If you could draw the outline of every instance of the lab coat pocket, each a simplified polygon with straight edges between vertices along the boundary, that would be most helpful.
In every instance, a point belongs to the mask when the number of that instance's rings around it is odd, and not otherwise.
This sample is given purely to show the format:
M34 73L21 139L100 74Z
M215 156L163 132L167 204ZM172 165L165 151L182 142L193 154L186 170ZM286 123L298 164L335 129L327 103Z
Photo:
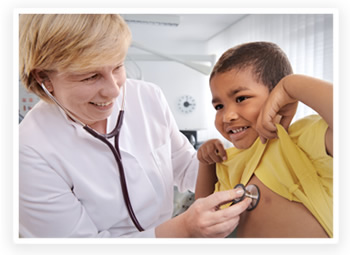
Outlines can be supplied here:
M171 150L171 145L169 141L167 141L167 142L159 147L152 151L152 156L157 169L160 176L163 180L163 187L166 192L166 195L172 199L173 191L173 171L172 167Z

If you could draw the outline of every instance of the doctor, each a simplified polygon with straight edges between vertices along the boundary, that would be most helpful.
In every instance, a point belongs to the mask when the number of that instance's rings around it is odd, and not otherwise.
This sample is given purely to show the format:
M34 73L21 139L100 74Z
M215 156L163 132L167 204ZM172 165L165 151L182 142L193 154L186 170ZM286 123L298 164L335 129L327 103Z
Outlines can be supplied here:
M218 205L240 196L241 189L217 193L206 198L197 200L187 211L172 219L173 185L177 185L180 190L194 190L198 165L195 150L179 131L165 99L159 88L151 83L127 79L123 63L131 40L131 34L126 24L119 15L109 15L47 14L37 15L21 14L19 25L19 39L20 73L22 82L28 90L34 92L42 99L27 115L19 127L19 232L22 237L225 237L238 225L239 215L249 206L250 199L224 210L218 210Z

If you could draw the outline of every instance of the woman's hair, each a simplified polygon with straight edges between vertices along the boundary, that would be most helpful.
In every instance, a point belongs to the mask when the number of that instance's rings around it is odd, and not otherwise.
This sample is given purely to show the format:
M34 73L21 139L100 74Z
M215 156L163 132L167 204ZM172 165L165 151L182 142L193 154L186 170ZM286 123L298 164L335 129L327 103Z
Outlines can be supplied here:
M118 14L20 14L19 19L19 69L21 81L28 90L34 93L44 100L48 100L48 98L32 74L34 70L38 70L46 72L68 70L72 72L89 70L107 64L113 64L124 59L131 42L131 33L125 21Z
M216 74L228 72L234 69L241 70L247 68L251 68L252 73L256 80L263 83L271 91L283 77L293 73L291 65L286 55L276 44L268 42L252 42L239 45L228 50L223 54L215 65L210 76L210 81Z

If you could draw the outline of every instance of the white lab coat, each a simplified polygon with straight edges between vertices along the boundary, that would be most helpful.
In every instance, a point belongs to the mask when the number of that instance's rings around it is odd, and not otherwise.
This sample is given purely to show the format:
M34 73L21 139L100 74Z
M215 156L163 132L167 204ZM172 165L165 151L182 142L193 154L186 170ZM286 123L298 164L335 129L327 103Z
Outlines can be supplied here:
M72 121L55 105L40 101L27 115L20 125L19 134L19 230L21 237L154 237L156 226L171 218L173 207L173 185L177 185L180 190L194 189L198 166L195 151L185 137L180 133L163 94L159 88L152 84L141 81L126 80L125 116L120 136L120 148L132 206L141 225L146 231L139 233L130 219L123 199L117 165L112 153L106 145L89 134L78 124ZM108 120L108 133L115 127L121 98L119 97L115 108ZM114 144L114 138L109 140Z

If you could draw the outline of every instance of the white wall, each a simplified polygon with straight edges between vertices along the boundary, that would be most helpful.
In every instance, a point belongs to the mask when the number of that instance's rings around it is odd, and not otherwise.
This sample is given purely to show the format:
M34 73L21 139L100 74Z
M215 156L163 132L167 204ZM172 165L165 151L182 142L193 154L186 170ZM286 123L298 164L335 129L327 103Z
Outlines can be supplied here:
M143 80L155 83L157 85L161 88L165 95L175 118L180 129L183 130L204 129L209 127L207 110L208 105L206 101L210 94L208 82L208 75L205 75L179 63L170 61L137 61L136 63L142 71L142 76ZM164 53L167 55L181 55L185 54L194 55L202 55L206 53L207 49L207 43L195 42L190 42L174 43L170 41L162 42L149 41L151 42L143 41L142 44L147 47ZM196 106L194 111L190 113L184 113L179 110L178 105L178 101L182 95L190 95L196 100ZM129 55L145 53L132 47L129 51ZM132 66L132 63L126 63L127 68Z
M301 73L332 81L333 77L333 28L332 15L310 14L256 14L247 16L218 34L209 41L191 41L175 42L164 37L159 40L155 40L150 36L141 42L143 45L169 55L193 55L214 54L218 58L229 48L245 42L265 40L277 43L287 54L292 64L295 73ZM159 86L163 91L180 129L187 130L207 129L207 132L201 132L202 139L206 140L215 137L221 138L224 140L214 127L215 112L211 104L211 94L209 88L208 75L204 75L178 63L167 61L138 61L137 65L142 71L142 78ZM184 95L189 95L196 99L196 108L193 112L185 114L178 109L178 99ZM301 105L298 110L296 118L312 113L311 109ZM126 62L127 70L131 73L137 73L137 69L132 62ZM24 104L28 104L28 98L23 104L22 99L33 95L27 95L21 86L19 91L25 93L20 98L21 110ZM129 54L146 53L134 48L130 48ZM138 41L140 36L133 34L133 40ZM33 105L31 101L29 106Z
M168 54L214 54L219 58L223 52L229 48L242 43L253 41L268 41L275 42L285 51L291 62L295 73L305 74L327 80L332 81L333 77L333 23L331 14L252 14L247 16L206 42L189 42L175 43L165 39L157 43L150 38L149 41L143 42L146 46L153 48ZM138 62L143 74L143 79L155 83L161 87L168 101L180 129L198 129L207 128L204 139L215 137L221 138L224 140L214 127L215 112L211 104L211 96L209 88L208 77L180 64L167 61L162 62ZM193 113L183 114L177 109L177 101L181 95L191 95L197 100L197 108ZM312 113L311 109L301 104L297 112L296 119ZM136 51L131 49L131 53Z
M273 42L280 46L287 55L293 67L295 73L300 73L331 81L333 80L333 23L331 14L258 14L254 15L249 15L221 33L208 42L208 52L220 55L229 48L242 43L253 41L268 41Z
M207 128L208 126L205 107L205 98L207 98L210 92L209 91L207 77L178 63L170 62L169 63L163 62L145 62L139 64L143 71L143 76L144 80L153 82L161 88L165 95L175 118L180 129L198 129ZM194 111L190 113L182 113L178 107L178 101L182 95L190 95L195 99L196 103Z
M228 49L239 44L254 41L268 41L273 42L280 46L288 57L292 65L294 73L304 74L333 82L333 18L331 14L256 14L254 15L249 15L213 38L208 43L208 53L220 56ZM299 103L298 109L293 121L301 118L307 115L316 113L315 111L301 103ZM214 136L218 133L212 130L209 136ZM214 114L209 116L214 119Z

